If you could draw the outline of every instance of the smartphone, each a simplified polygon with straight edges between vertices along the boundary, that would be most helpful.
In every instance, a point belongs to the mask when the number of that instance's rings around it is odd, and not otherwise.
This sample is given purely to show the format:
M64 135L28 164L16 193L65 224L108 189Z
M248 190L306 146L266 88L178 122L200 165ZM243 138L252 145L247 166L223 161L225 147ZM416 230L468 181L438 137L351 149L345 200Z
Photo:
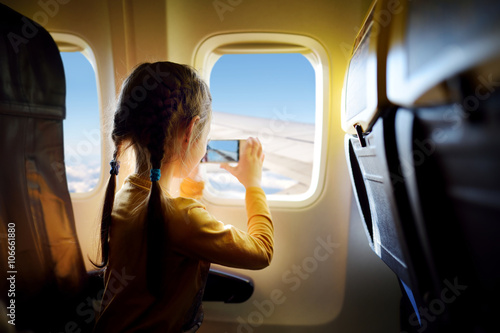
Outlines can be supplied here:
M238 162L240 153L241 142L239 142L243 140L210 140L207 146L207 153L203 158L201 162L210 163L225 163Z

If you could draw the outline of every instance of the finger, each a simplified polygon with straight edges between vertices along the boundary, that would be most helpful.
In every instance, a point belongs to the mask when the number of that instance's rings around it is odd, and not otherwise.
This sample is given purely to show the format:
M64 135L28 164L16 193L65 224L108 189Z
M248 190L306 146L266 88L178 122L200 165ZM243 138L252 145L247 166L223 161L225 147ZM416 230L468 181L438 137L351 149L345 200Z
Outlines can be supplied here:
M245 153L247 156L251 156L253 152L254 146L254 139L251 137L249 137L246 141L246 148Z
M257 151L257 157L260 157L262 154L263 150L262 145L259 139L257 137L256 141Z

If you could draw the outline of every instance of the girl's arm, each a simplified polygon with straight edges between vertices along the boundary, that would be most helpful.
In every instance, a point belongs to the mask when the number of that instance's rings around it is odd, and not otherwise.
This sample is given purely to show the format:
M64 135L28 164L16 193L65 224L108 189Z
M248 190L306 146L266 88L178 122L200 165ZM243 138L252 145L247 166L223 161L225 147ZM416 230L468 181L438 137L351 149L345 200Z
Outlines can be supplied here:
M250 269L262 269L270 264L273 254L274 243L273 238L274 228L263 190L257 187L247 188L246 198L247 214L247 228L246 232L229 224L225 224L215 218L200 204L191 200L184 200L187 205L181 210L185 214L184 223L175 225L177 230L176 249L187 256L227 266Z
M240 182L246 187L247 232L241 230L230 225L226 225L212 217L201 204L193 203L182 209L186 215L184 220L190 222L185 227L183 240L179 243L186 254L212 262L228 266L252 269L259 269L268 266L273 254L274 243L273 238L274 228L264 191L260 187L262 165L264 157L259 139L249 138L246 142L241 159L236 168L225 164L223 167L237 177Z

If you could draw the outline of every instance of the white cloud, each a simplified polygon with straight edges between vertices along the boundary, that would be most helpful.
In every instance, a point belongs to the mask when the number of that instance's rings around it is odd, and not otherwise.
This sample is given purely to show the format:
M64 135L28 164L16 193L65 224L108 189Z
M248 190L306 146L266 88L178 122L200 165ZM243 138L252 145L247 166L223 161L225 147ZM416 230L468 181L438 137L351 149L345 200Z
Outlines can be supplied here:
M229 198L243 198L246 189L241 185L235 177L224 171L218 171L214 172L207 172L204 177L214 193L219 196ZM264 170L262 176L262 187L266 194L274 194L285 190L297 184L298 181L268 170Z
M66 172L69 192L74 193L83 193L91 191L97 184L100 176L101 169L98 162L94 160L82 160L83 163L77 164L76 165L66 164Z

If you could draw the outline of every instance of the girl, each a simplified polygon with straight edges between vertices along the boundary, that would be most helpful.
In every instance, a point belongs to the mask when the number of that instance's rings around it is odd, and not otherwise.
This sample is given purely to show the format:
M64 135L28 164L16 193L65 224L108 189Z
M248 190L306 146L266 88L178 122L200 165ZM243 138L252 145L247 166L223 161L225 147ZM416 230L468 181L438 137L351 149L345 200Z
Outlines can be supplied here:
M201 324L203 317L201 302L210 263L249 269L261 269L269 265L273 252L273 227L264 192L260 186L263 158L262 147L257 139L249 138L237 166L222 165L246 187L246 207L248 219L248 232L226 225L212 217L200 202L182 196L175 198L169 195L173 178L184 178L195 170L206 151L208 133L211 119L211 97L207 86L190 67L169 62L144 63L135 69L123 84L114 118L112 137L115 147L108 186L106 191L101 228L101 264L97 267L105 267L105 291L95 328L96 332L195 332ZM114 197L116 176L119 170L119 158L128 147L134 148L136 159L136 172L128 177L119 192ZM202 191L202 184L187 178L181 186L181 191L194 193Z

